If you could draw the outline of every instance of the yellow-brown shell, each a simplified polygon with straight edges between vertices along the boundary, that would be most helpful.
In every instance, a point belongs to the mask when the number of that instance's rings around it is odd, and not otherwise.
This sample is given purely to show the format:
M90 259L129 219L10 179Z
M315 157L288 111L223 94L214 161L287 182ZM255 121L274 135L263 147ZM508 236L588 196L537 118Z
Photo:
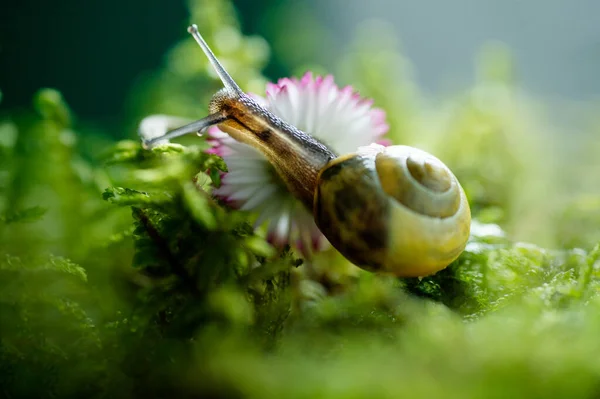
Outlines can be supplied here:
M430 275L446 267L460 255L465 247L470 233L471 215L465 193L454 175L440 160L425 152L412 147L402 146L387 147L372 145L357 152L331 161L320 173L315 195L313 212L316 224L336 249L354 264L366 270L384 272L403 277L413 277Z

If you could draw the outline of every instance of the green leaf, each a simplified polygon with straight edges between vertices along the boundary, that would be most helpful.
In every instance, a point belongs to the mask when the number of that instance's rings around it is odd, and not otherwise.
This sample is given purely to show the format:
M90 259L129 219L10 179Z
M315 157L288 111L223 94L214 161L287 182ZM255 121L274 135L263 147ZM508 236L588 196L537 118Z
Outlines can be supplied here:
M19 211L13 211L3 216L0 216L0 221L6 224L19 223L32 223L37 221L41 219L47 213L47 209L39 206L35 206Z
M51 255L47 260L31 259L27 259L27 262L23 262L20 258L14 256L6 255L0 262L0 270L5 271L13 271L17 272L32 271L47 271L56 272L72 276L84 282L87 282L87 273L82 267L68 259L63 257Z
M140 142L131 140L121 140L114 145L111 149L107 150L101 158L104 163L108 165L122 163L143 161L143 149Z
M580 276L580 291L583 293L589 286L591 282L594 271L594 267L600 258L600 243L598 243L587 256L582 272Z
M213 230L217 227L216 208L211 206L211 202L207 195L203 192L201 192L193 183L189 182L183 185L183 198L185 203L195 220L208 229Z
M210 169L209 171L209 175L214 186L218 188L221 184L221 172L217 169Z
M71 118L70 111L60 92L56 90L46 88L48 89L42 89L37 92L34 101L35 107L44 119L54 120L56 122L63 128L68 128L71 124Z
M53 270L74 276L87 283L87 275L85 269L69 260L65 258L57 256L50 256L49 263L45 267L45 268Z
M228 172L228 169L226 164L224 160L220 157L216 155L211 154L209 158L207 159L206 163L206 167L211 169L215 169L222 172Z
M276 253L276 249L263 239L259 237L255 236L251 236L244 240L244 245L252 252L256 255L266 257L268 258L274 256Z
M164 204L170 202L172 199L165 193L159 194L155 193L151 197L148 193L123 187L111 187L104 190L102 196L104 200L117 205L122 206L160 207Z

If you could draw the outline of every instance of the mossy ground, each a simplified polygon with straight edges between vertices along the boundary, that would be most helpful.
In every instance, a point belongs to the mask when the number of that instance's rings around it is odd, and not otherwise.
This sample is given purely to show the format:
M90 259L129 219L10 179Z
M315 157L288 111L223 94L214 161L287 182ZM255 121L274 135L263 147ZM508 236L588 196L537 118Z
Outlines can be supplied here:
M393 79L397 89L382 91L381 76L402 58L389 48L364 49L362 35L342 62L338 75L358 86L389 113L394 142L420 145L439 155L458 175L471 201L475 222L468 249L448 269L424 279L396 279L355 269L334 252L326 252L309 264L291 250L276 251L251 226L253 215L229 209L209 195L226 166L218 156L204 154L205 139L196 137L147 151L134 139L115 142L75 122L58 91L43 89L37 94L31 111L4 115L0 128L0 397L97 397L400 398L592 398L600 396L600 199L597 156L549 159L548 123L538 111L539 101L523 96L512 82L506 54L497 51L481 60L481 83L438 107L417 106L415 90L402 74ZM198 53L198 65L185 65L187 52L198 52L185 40L168 55L169 67L134 93L139 114L158 112L198 116L196 92L210 96L220 84L206 73L203 59ZM267 54L265 45L257 38L242 38L236 51L244 55L228 65L232 73L247 90L259 92L266 79L259 74ZM222 28L240 32L228 1L191 2L192 21L203 25L208 40ZM590 117L590 138L597 132L598 124ZM227 56L227 48L216 46L217 56ZM581 148L588 147L593 155L593 142L582 141Z

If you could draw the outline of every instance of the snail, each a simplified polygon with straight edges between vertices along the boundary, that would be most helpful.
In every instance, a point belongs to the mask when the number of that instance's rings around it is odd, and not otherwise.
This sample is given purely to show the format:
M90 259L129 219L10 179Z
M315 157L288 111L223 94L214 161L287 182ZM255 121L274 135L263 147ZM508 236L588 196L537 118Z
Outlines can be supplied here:
M199 133L211 126L216 126L236 140L251 146L260 151L271 164L289 190L312 214L317 226L333 247L352 263L365 270L390 274L400 277L418 277L433 274L445 268L462 254L470 234L471 216L469 205L464 191L456 177L442 161L425 151L404 145L384 146L376 144L359 148L354 153L338 155L325 144L274 115L241 90L213 53L200 34L195 24L187 28L209 60L225 87L214 94L209 104L209 116L170 131L161 136L143 140L146 149L160 142L190 133Z

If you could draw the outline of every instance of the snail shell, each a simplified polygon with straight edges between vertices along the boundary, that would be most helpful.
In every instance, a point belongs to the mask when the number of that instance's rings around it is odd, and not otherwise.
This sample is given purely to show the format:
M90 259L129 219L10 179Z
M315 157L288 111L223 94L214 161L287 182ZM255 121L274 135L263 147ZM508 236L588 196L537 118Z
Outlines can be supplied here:
M399 276L425 276L443 269L458 257L465 247L470 233L470 211L464 191L450 169L435 157L421 150L406 146L385 147L374 144L355 153L338 158L329 163L319 174L314 201L314 219L320 229L336 249L357 266L372 271L386 272Z

